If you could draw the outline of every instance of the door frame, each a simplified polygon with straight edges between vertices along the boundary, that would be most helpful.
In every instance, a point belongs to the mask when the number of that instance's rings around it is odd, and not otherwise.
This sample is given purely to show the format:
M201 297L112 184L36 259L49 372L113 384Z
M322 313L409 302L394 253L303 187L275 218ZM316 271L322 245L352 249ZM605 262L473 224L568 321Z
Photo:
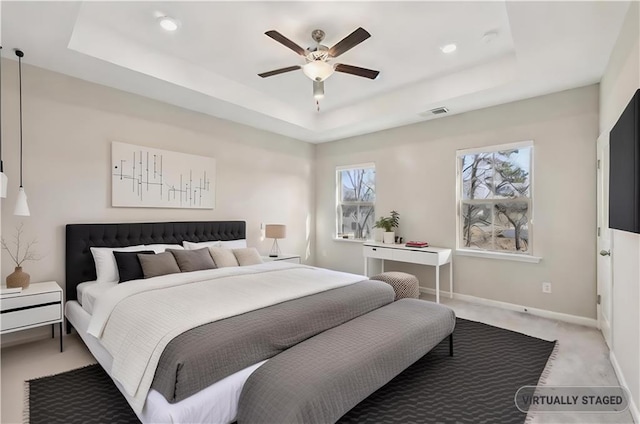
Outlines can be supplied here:
M609 155L602 152L609 151L610 142L609 137L609 132L604 132L598 137L596 146L597 150L597 223L596 258L597 300L597 317L598 325L609 348L612 349L613 343L613 287L613 238L612 231L609 227L608 216L608 210L609 188L605 178L605 173L609 173ZM604 261L608 261L608 275L606 279L601 278L602 272L601 267ZM608 302L609 317L605 317L603 311L603 305ZM603 256L599 253L603 250L609 250L610 256ZM608 290L605 284L608 284Z

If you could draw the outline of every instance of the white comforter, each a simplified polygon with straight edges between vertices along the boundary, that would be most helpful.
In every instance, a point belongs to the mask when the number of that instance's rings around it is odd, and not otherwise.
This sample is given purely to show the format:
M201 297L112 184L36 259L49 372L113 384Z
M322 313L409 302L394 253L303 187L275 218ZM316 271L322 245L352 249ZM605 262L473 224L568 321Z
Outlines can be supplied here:
M164 349L173 338L194 327L279 303L362 281L364 276L339 272L282 262L272 262L255 266L226 268L169 275L124 283L110 290L97 300L87 333L97 337L113 358L112 377L121 383L125 390L133 399L132 407L138 414L142 410L161 355Z

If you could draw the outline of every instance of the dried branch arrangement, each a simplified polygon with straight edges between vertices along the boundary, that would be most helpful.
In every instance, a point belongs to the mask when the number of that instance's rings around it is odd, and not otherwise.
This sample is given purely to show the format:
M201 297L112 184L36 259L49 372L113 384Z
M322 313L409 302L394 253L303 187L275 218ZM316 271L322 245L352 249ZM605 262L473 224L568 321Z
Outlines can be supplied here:
M37 240L28 241L25 246L21 246L21 239L23 232L23 224L21 223L16 229L16 233L13 239L14 239L13 246L15 246L15 254L12 250L4 238L0 239L2 249L6 250L9 255L16 265L17 267L21 267L24 262L29 261L35 261L40 259L33 249L34 245L37 244ZM22 254L21 252L21 248L23 248Z

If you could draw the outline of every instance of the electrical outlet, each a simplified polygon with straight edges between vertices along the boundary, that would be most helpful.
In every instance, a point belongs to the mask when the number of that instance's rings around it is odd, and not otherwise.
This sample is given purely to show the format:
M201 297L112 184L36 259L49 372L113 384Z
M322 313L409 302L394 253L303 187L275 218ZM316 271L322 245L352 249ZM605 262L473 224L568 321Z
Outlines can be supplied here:
M542 285L542 292L545 293L552 293L551 282L543 282Z

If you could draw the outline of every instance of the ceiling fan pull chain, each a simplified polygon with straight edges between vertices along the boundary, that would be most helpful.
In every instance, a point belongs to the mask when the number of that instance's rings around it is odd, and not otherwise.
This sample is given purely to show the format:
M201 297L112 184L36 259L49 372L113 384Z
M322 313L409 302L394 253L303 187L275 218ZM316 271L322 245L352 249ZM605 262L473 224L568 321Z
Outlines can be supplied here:
M316 100L317 110L318 113L320 110L319 102L320 101Z

